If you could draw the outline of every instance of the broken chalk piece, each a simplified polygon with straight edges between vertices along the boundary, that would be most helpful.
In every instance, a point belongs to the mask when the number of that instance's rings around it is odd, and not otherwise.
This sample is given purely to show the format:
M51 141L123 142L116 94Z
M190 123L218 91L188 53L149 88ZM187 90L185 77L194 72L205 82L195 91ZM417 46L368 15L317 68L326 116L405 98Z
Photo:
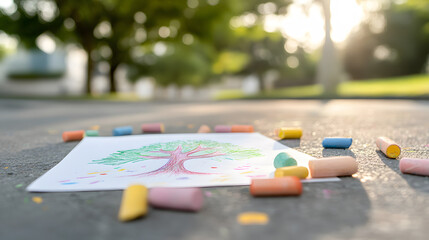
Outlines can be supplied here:
M36 197L32 197L32 201L38 204L41 204L43 202L43 198L38 196L34 196Z
M85 136L99 136L99 134L98 130L86 130L85 132Z
M242 213L237 216L237 220L240 224L245 225L264 225L268 223L269 222L269 218L267 214L259 212L246 212Z
M294 176L289 176L281 178L259 179L255 179L257 178L251 180L250 189L250 193L254 196L277 196L300 195L302 192L302 184L299 178Z
M297 165L297 161L292 157L288 154L284 152L281 152L275 157L274 162L274 166L275 168L279 168L289 166L295 166Z
M152 188L149 192L149 203L153 206L159 208L173 209L177 210L188 211L198 211L203 207L204 197L201 188Z
M137 185L132 185L128 187L123 191L122 200L119 212L118 217L120 221L129 221L146 215L148 207L147 199L148 195L148 191L145 186L136 184Z
M206 125L201 125L200 128L199 128L197 133L210 133L211 131L210 127Z
M401 149L398 144L397 144L392 140L386 137L378 137L376 140L376 144L379 149L389 158L396 158L400 155L401 151Z
M402 173L405 173L418 175L429 176L429 159L406 158L405 158L402 158L399 163L399 168Z
M295 176L301 179L306 179L309 173L309 172L307 168L302 166L291 166L287 167L277 168L274 174L274 175L276 178L289 176Z
M160 123L151 123L147 124L142 124L141 131L142 129L142 133L164 133L165 131L165 129L164 124Z
M231 126L225 125L216 125L215 128L215 132L218 133L227 133L231 132Z
M251 125L232 125L231 128L231 132L254 132L254 127Z
M352 144L352 138L334 137L327 137L323 139L322 144L324 148L341 148L345 149L350 147Z
M64 142L75 141L79 141L83 139L85 132L84 130L79 130L77 131L67 131L63 132L62 137L62 138Z
M276 132L279 138L282 139L298 139L302 137L303 132L301 128L283 128L285 127L278 129L277 128Z
M317 159L309 160L309 167L310 173L313 178L330 177L346 176L350 176L358 171L358 166L357 162L354 157L348 156L338 156L336 157L330 157Z
M133 130L132 126L125 126L121 127L118 127L114 128L112 132L113 136L117 136L130 135L132 134Z
M99 130L100 128L100 126L98 125L94 125L90 127L90 130Z

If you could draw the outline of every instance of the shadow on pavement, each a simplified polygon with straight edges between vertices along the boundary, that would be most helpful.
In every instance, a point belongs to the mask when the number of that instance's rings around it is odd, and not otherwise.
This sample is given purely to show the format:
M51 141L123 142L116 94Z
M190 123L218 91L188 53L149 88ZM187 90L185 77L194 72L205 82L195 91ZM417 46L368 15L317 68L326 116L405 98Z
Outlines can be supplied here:
M262 198L252 198L246 190L244 198L251 198L248 204L246 199L242 205L237 205L231 213L224 216L223 225L231 231L228 239L318 239L325 235L330 236L346 231L351 233L354 229L366 224L371 206L368 196L360 181L354 178L343 178L342 182L318 183L308 183L304 184L304 190L302 196L298 197ZM246 226L240 225L232 218L239 213L248 211L262 212L269 215L270 221L267 225L261 226ZM224 205L230 204L230 200L225 200Z
M295 148L300 147L300 144L301 140L299 139L286 139L284 140L278 140L278 142L291 148Z
M323 149L322 152L323 157L341 156L350 156L354 158L356 158L355 154L349 149Z
M399 166L399 160L397 159L392 159L388 158L379 150L376 151L381 160L385 163L385 165L391 168L391 169L405 180L409 186L418 191L426 193L429 193L429 186L427 183L427 179L428 181L429 177L425 176L416 175L408 174L404 174L400 171Z

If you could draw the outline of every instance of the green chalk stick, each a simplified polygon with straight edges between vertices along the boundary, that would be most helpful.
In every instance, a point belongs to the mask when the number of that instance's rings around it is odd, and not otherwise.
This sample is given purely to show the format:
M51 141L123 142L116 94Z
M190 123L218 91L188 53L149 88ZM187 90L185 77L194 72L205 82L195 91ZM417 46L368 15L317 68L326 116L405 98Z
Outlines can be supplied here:
M297 164L296 160L286 153L282 152L277 155L274 160L274 167L277 168L285 167L290 166L297 166Z
M99 136L99 134L98 130L86 130L85 135L88 136Z

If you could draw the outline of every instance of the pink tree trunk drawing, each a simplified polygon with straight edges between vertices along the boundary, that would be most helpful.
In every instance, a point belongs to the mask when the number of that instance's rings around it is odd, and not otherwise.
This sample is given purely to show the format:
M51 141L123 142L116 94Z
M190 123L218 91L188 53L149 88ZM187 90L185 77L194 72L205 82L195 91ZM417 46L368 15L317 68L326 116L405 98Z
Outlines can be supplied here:
M184 165L185 161L193 159L203 159L208 158L225 155L225 153L215 152L206 154L198 155L193 154L203 151L214 149L215 148L205 148L200 145L196 148L187 152L182 152L182 147L180 144L176 149L172 151L168 151L161 149L157 151L150 151L156 153L162 153L169 154L166 156L141 156L147 159L167 159L169 160L165 165L160 168L156 170L144 173L129 176L151 176L161 174L170 174L175 175L182 174L205 175L212 174L208 173L195 172L187 170Z

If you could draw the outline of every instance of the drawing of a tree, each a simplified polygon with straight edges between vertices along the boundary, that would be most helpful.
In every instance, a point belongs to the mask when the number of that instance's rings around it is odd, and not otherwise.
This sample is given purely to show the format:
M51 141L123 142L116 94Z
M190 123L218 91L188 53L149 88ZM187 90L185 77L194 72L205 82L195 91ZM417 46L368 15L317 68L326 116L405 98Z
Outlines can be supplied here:
M93 160L93 164L116 165L121 165L127 163L134 163L151 159L163 159L168 160L166 164L160 168L149 172L138 174L132 176L148 176L160 174L211 174L209 173L194 172L186 169L184 163L189 160L196 159L208 159L220 161L225 160L239 160L262 156L259 149L247 148L229 143L224 143L208 140L181 140L170 142L153 144L136 149L118 151L109 155L108 157L98 160Z

